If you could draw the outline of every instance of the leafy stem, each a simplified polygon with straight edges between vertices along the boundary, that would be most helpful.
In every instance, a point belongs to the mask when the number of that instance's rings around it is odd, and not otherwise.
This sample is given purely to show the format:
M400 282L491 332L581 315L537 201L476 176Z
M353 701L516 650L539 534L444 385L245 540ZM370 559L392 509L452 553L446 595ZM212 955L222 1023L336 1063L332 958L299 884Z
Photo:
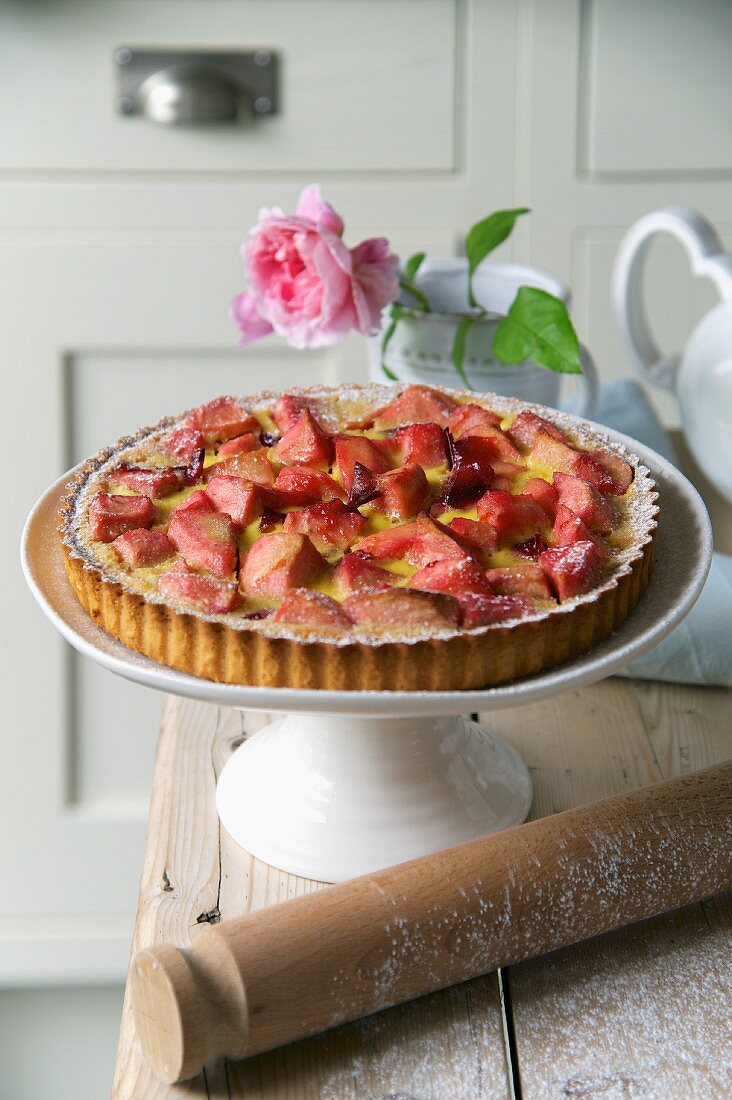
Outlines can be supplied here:
M510 235L518 218L529 212L529 208L517 208L497 211L473 225L467 233L465 248L468 264L468 297L471 307L478 307L473 288L473 278L476 270L487 256Z

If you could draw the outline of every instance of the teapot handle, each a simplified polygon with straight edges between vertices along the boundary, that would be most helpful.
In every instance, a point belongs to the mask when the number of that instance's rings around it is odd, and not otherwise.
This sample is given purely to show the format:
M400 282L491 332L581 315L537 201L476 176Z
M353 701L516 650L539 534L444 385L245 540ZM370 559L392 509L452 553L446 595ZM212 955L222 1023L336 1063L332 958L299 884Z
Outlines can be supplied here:
M622 239L616 255L612 278L612 295L616 318L627 355L635 368L661 387L674 390L680 355L663 357L649 331L643 293L643 270L651 238L665 231L680 241L688 255L693 275L709 278L723 299L732 298L732 256L726 253L714 228L700 213L686 206L672 205L648 214L634 223Z

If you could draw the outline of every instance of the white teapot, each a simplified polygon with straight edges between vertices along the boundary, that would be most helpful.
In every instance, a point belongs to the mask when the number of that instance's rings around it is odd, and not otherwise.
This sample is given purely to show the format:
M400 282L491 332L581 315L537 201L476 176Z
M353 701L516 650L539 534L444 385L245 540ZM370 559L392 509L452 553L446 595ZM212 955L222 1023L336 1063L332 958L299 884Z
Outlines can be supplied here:
M684 430L690 448L699 466L725 497L732 503L732 256L725 253L715 229L701 214L685 206L668 206L647 215L633 224L622 240L616 256L613 274L613 296L616 318L628 357L640 373L661 387L675 391L679 401ZM723 299L704 316L691 335L682 354L663 358L649 331L644 306L642 280L644 263L651 237L662 232L669 233L682 243L688 254L693 274L710 279Z

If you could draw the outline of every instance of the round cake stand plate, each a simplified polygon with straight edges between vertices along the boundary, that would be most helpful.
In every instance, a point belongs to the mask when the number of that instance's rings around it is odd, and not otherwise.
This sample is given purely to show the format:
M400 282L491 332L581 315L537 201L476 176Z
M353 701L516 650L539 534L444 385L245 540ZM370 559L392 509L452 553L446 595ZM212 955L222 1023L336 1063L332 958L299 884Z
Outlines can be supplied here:
M222 822L234 839L258 858L285 871L326 882L342 880L520 823L532 804L529 772L515 751L493 732L457 716L477 712L493 712L542 700L614 674L656 644L684 618L700 594L711 562L712 534L704 504L689 482L661 456L619 433L608 432L649 466L659 488L660 508L655 565L648 590L625 624L588 654L548 672L497 688L450 692L358 692L285 689L219 684L172 670L134 652L98 628L80 606L66 578L56 527L58 503L73 471L51 486L34 506L24 529L21 552L24 573L36 600L60 633L79 651L115 673L158 690L226 706L285 714L237 748L221 773L216 800Z

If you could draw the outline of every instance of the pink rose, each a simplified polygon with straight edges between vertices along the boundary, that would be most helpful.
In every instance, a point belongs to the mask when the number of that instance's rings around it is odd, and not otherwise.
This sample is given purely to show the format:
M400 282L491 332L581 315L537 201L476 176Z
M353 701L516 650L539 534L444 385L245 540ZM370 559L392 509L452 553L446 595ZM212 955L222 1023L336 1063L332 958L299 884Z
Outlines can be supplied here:
M240 344L247 344L274 330L291 345L299 348L329 345L337 342L352 328L369 335L379 330L381 309L398 296L397 260L384 238L371 238L350 251L342 241L343 221L330 205L323 200L318 185L311 185L302 191L295 216L287 216L278 208L260 210L259 223L250 232L243 254L248 269L250 289L234 298L230 313L241 331Z

